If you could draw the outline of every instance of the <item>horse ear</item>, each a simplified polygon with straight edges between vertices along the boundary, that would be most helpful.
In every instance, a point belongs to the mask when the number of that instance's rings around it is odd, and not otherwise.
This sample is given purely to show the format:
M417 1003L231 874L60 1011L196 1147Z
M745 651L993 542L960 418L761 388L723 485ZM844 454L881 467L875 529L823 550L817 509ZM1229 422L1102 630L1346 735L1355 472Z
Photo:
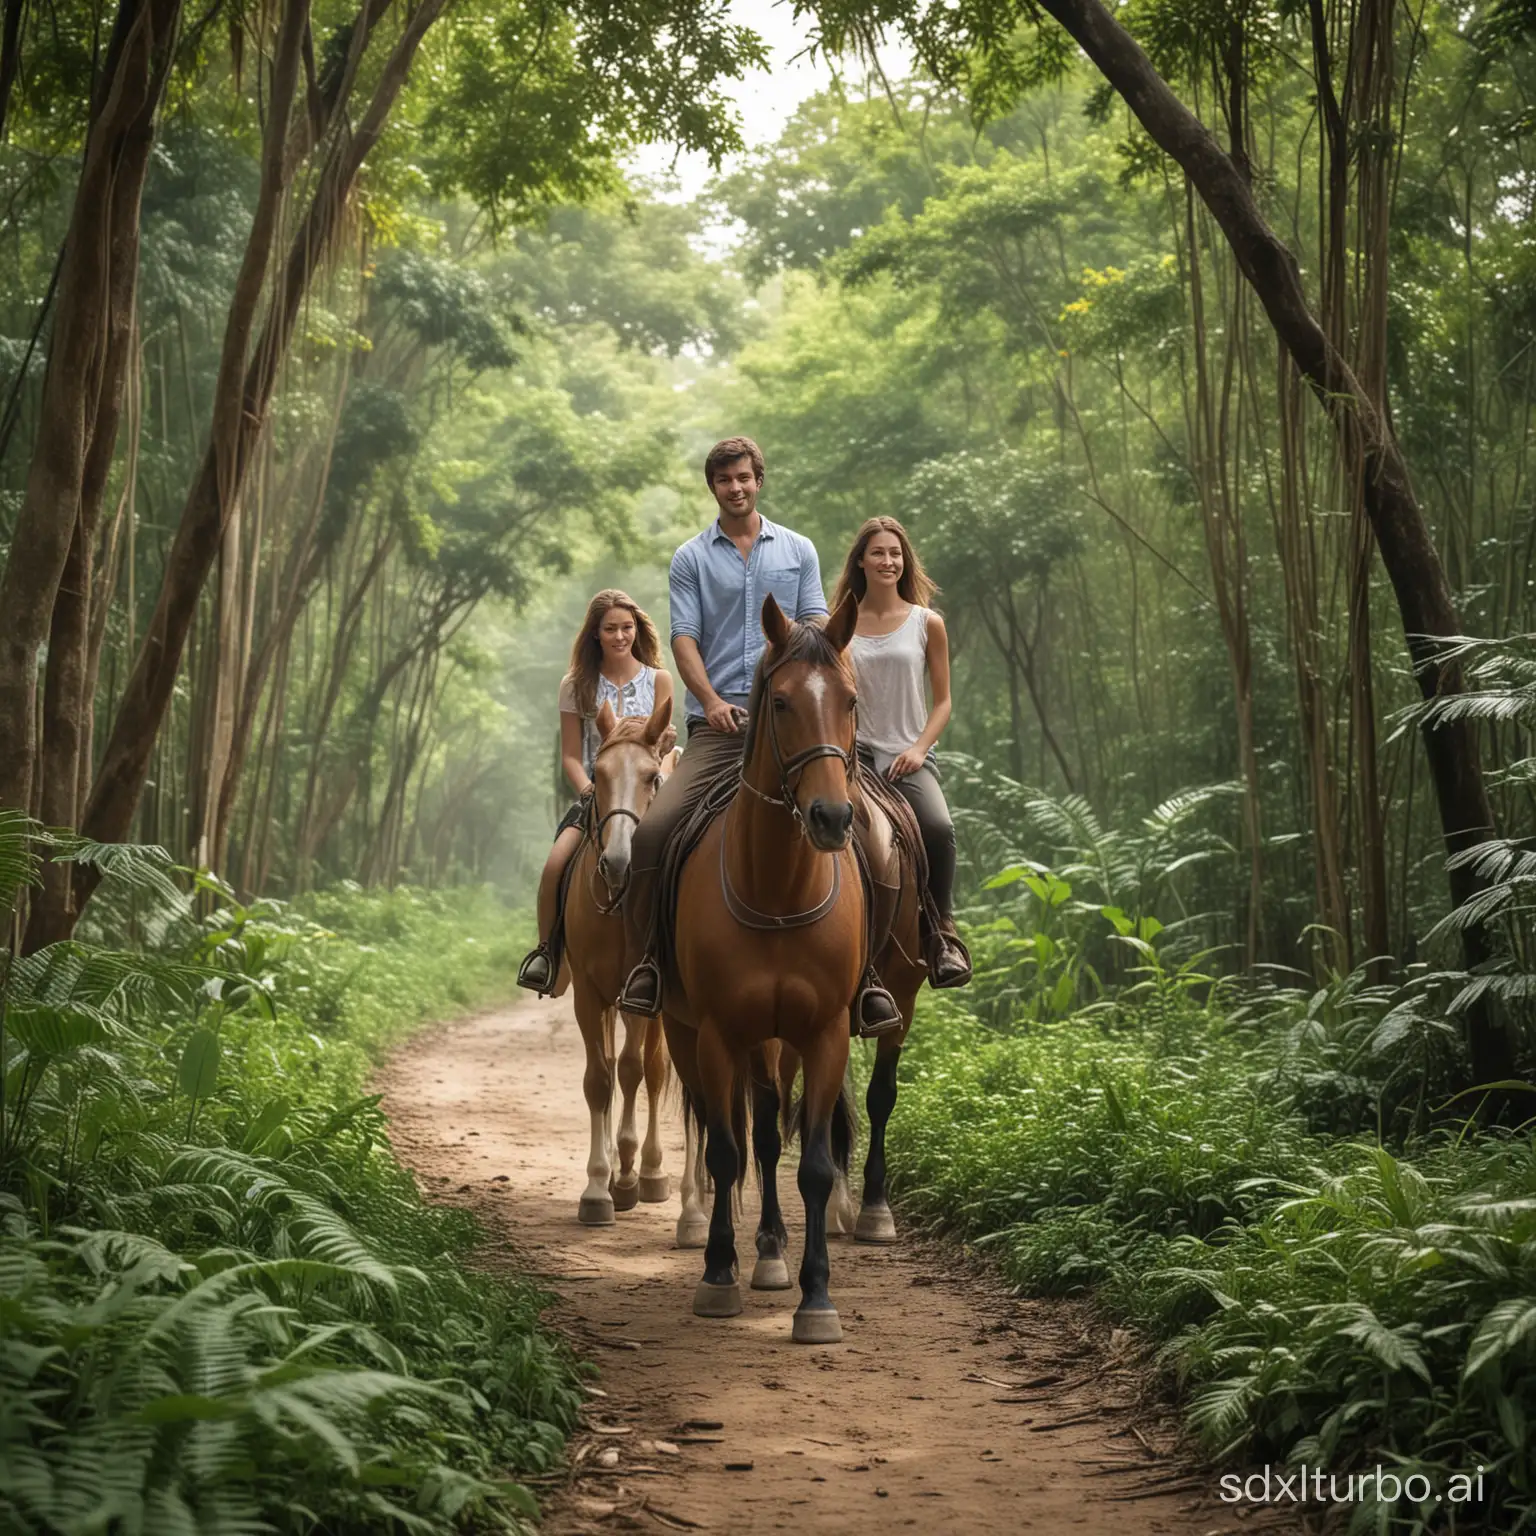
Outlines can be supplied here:
M675 726L669 722L663 731L658 746L658 753L664 759L674 751L677 740L677 731Z
M826 620L823 632L830 644L840 652L846 648L855 632L858 614L858 602L853 592L849 591L836 611Z
M647 747L656 747L665 729L669 726L671 718L671 699L662 698L657 700L643 732L643 738Z
M771 592L765 598L761 612L761 623L763 634L771 646L778 648L784 644L790 633L790 620L785 617Z
M605 700L598 712L595 721L600 738L605 741L614 729L617 722L617 718L612 708L610 701Z

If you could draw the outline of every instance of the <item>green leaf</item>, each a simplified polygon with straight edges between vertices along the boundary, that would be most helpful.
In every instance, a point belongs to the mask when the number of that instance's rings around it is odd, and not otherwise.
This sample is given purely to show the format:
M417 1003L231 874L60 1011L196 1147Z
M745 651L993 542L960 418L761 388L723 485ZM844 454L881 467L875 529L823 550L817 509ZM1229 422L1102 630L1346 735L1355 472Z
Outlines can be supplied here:
M178 1071L178 1085L182 1094L194 1099L208 1098L216 1090L222 1047L219 1037L212 1029L200 1028L189 1039L182 1055Z
M94 1010L76 1006L53 1007L18 1005L13 1003L6 1015L6 1028L15 1040L40 1055L53 1056L64 1055L108 1038L109 1030L102 1016Z
M1099 909L1101 914L1112 924L1118 934L1122 936L1128 935L1133 931L1134 925L1121 908L1110 906L1104 906Z
M1513 1296L1497 1304L1484 1316L1470 1345L1463 1373L1464 1381L1511 1353L1529 1338L1536 1336L1536 1301Z
M983 883L982 890L993 890L1005 888L1029 877L1032 873L1031 867L1026 865L1014 865L1003 869L992 876Z
M272 1133L286 1121L291 1108L290 1102L286 1096L279 1096L265 1103L247 1130L242 1143L243 1150L252 1152L259 1151Z

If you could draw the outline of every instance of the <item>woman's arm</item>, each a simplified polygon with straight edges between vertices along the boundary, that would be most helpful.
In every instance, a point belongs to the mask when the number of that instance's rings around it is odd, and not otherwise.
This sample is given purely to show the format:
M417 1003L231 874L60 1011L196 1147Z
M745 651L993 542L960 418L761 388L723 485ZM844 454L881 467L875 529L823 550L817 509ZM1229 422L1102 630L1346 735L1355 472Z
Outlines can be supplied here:
M562 710L560 714L561 760L564 773L578 797L585 794L590 785L582 761L582 720L578 714Z
M933 702L926 723L916 742L894 760L889 771L891 777L903 777L923 767L928 751L933 748L950 720L952 710L947 632L942 619L937 613L929 612L927 623L926 665Z
M665 701L670 705L674 695L674 681L669 671L663 667L657 667L655 678L655 696L658 703Z

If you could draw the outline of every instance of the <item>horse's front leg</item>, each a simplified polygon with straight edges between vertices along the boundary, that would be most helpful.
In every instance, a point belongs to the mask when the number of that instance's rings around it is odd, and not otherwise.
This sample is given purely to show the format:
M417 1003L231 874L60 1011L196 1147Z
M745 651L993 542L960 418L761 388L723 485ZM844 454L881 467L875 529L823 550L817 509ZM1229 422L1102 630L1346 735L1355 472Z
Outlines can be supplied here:
M898 1238L895 1223L888 1201L885 1143L887 1125L897 1099L897 1075L902 1046L899 1036L886 1036L878 1042L875 1062L866 1096L866 1106L869 1122L869 1145L865 1165L862 1203L854 1230L856 1241L881 1244L893 1243Z
M836 1166L832 1153L832 1116L847 1114L840 1097L848 1050L848 1037L842 1015L831 1026L820 1033L804 1057L804 1105L801 1120L801 1156L797 1178L805 1207L806 1231L805 1247L799 1278L803 1297L794 1317L792 1338L799 1343L836 1343L842 1339L839 1317L828 1292L830 1269L827 1228L827 1204L835 1182Z
M706 1020L698 1034L698 1060L707 1127L706 1163L714 1186L713 1206L705 1255L704 1274L696 1289L693 1306L694 1315L709 1317L731 1317L742 1312L742 1298L736 1270L733 1200L741 1156L734 1134L732 1109L737 1090L735 1065L714 1026Z
M625 1038L617 1063L617 1074L622 1100L620 1121L616 1137L618 1168L613 1190L615 1208L619 1211L632 1210L640 1199L639 1180L635 1165L639 1144L636 1116L636 1100L644 1075L644 1050L649 1020L623 1015Z
M648 1120L646 1136L642 1147L639 1180L639 1196L642 1202L657 1203L666 1201L670 1195L670 1180L663 1167L664 1154L661 1133L661 1105L668 1073L668 1059L661 1020L658 1016L647 1021L645 1034L644 1065Z
M587 1167L588 1183L578 1205L578 1219L581 1224L591 1226L611 1225L615 1220L615 1205L610 1190L612 1164L609 1147L609 1131L613 1076L605 1040L603 1004L583 978L575 986L575 1010L585 1049L586 1065L583 1081L583 1089L591 1120L591 1138Z
M779 1120L780 1114L779 1090L760 1053L755 1053L753 1092L753 1148L761 1183L760 1218L756 1234L757 1257L750 1283L755 1290L785 1290L792 1286L786 1259L788 1236L782 1215L777 1187L777 1170L782 1148Z

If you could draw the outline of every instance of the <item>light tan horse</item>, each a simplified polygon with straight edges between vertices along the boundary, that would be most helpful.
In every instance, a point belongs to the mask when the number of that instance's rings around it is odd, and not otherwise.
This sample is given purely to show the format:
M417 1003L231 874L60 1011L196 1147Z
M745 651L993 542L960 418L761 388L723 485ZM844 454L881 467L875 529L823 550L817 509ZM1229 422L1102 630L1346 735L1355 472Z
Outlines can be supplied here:
M713 1207L694 1311L700 1316L729 1317L742 1310L734 1241L732 1193L745 1171L750 1097L752 1146L764 1178L754 1286L773 1290L789 1285L775 1174L779 1151L778 1041L794 1049L804 1070L798 1183L805 1205L806 1243L792 1337L801 1342L836 1342L842 1333L828 1290L827 1207L839 1162L846 1166L853 1119L842 1090L849 1046L849 1012L865 968L865 902L851 845L855 690L845 653L858 613L852 596L820 627L791 623L769 595L761 612L766 648L754 682L740 790L708 829L683 869L678 890L676 957L664 992L667 1041L693 1114L708 1134L703 1158L713 1182Z
M623 983L624 936L619 904L628 883L633 831L674 763L669 701L662 701L649 716L617 719L606 702L595 720L602 740L593 766L593 793L584 840L573 861L565 908L565 950L586 1057L583 1087L591 1118L588 1181L577 1210L583 1225L608 1225L640 1201L663 1202L670 1196L670 1181L664 1171L659 1109L669 1066L660 1018L624 1018L624 1045L615 1058L616 1010L611 1006ZM646 1086L648 1123L642 1149L636 1127L636 1100L642 1080ZM623 1098L616 1136L612 1125L615 1075Z

